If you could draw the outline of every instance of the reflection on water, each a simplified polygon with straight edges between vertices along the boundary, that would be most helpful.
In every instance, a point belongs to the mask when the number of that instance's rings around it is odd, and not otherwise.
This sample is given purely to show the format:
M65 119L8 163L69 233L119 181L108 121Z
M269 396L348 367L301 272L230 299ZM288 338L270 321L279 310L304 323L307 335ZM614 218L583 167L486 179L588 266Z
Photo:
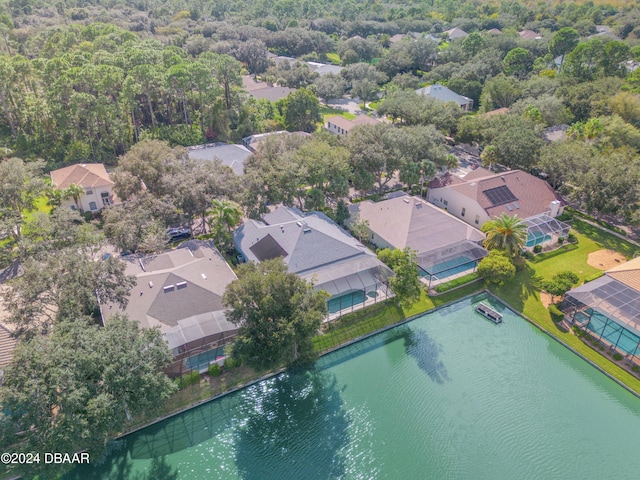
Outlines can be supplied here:
M418 329L414 330L408 329L409 333L404 337L406 352L415 359L419 368L426 373L436 383L441 384L451 380L444 364L440 358L442 347L425 331Z
M243 479L250 480L297 478L301 479L322 478L338 478L344 475L345 468L344 459L339 453L349 442L348 430L349 421L342 404L335 376L324 372L310 370L302 372L286 373L264 383L252 386L243 393L243 403L239 410L239 418L243 419L235 438L235 459L237 468Z
M235 393L192 409L112 443L110 454L96 465L78 468L64 478L68 480L95 478L114 480L175 480L186 477L167 463L166 458L193 447L200 447L210 442L219 442L209 449L219 451L221 444L226 444L239 475L242 479L289 478L338 478L344 476L345 464L341 451L349 444L349 416L343 406L335 375L314 368L289 371ZM190 478L204 478L203 473L211 471L213 462L220 466L224 461L210 454L208 462L202 462L201 471ZM151 459L151 464L145 466L143 472L135 471L135 461Z

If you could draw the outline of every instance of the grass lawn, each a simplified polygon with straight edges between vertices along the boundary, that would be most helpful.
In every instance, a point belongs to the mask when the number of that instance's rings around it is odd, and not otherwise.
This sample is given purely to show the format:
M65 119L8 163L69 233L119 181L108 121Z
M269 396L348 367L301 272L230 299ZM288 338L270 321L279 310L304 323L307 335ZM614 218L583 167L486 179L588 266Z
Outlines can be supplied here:
M43 212L49 214L53 208L48 204L48 198L44 195L37 198L35 202L35 209L31 212L23 212L25 222L31 220L33 216L36 212Z
M350 120L356 118L356 115L346 111L338 109L326 105L322 106L321 104L320 111L321 116L322 114L323 124L324 124L327 118L338 115Z
M482 289L484 284L479 282L457 290L435 297L429 297L423 292L419 301L415 304L408 308L402 308L398 306L396 301L392 299L345 316L332 324L327 332L314 338L315 349L319 352L325 351L357 338L368 334L416 315L423 313L436 307L451 302Z
M606 357L585 344L574 335L559 328L552 320L548 311L541 303L539 293L540 280L550 279L559 271L568 270L575 272L582 282L602 271L586 264L589 253L605 248L615 250L630 258L635 250L635 246L606 232L579 221L574 221L574 233L578 239L578 245L566 245L553 252L537 255L533 261L527 262L524 268L516 273L516 277L505 285L489 287L491 291L514 308L559 339L636 391L640 393L640 380L624 370Z

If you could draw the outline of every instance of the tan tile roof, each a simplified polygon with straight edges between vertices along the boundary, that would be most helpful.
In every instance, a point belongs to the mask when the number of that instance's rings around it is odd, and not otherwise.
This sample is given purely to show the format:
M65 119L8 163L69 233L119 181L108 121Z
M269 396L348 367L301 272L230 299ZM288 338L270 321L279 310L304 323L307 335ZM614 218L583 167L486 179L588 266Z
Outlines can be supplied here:
M491 217L504 213L511 214L517 214L521 219L549 211L551 202L557 200L562 201L547 182L541 179L520 170L513 170L499 174L493 174L483 177L476 177L479 173L472 172L463 179L465 183L455 184L446 187L453 189L477 202L487 213ZM494 206L484 191L506 185L516 198L518 208L514 208L513 202L501 205ZM512 210L507 209L507 204L511 206Z
M433 189L440 188L452 185L464 183L464 180L454 175L447 171L445 174L441 176L434 179L427 185L429 189Z
M55 188L62 189L68 188L71 184L79 185L85 188L90 187L94 187L108 185L113 185L114 183L110 178L103 164L78 164L66 167L50 172L51 179Z
M607 271L607 275L628 286L640 292L640 256L615 267Z
M336 126L343 129L348 132L354 127L358 125L373 125L381 122L380 121L366 115L360 115L356 116L353 120L351 120L338 115L327 118L327 123L331 123Z
M356 125L363 125L367 124L372 125L379 123L380 123L380 121L371 117L367 115L366 115L361 114L356 116L356 118L352 120L353 124Z
M345 131L349 131L354 126L352 121L341 116L338 115L327 118L327 123L330 123L336 126L345 130Z
M524 30L519 32L520 37L524 39L540 39L541 37L542 36L538 33L534 31L530 30Z

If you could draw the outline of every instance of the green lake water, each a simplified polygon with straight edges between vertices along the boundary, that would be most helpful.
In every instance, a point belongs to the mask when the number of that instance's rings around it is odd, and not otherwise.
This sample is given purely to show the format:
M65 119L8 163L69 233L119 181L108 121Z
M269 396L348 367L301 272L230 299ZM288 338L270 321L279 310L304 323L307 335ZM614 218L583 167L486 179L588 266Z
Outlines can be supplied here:
M286 373L208 403L124 438L115 445L113 453L98 468L76 469L67 479L125 480L222 479L281 480L294 479L461 479L486 480L640 478L640 400L492 298L482 295L457 303L323 357L312 371ZM505 316L503 325L495 325L475 313L472 306L481 301L492 305Z

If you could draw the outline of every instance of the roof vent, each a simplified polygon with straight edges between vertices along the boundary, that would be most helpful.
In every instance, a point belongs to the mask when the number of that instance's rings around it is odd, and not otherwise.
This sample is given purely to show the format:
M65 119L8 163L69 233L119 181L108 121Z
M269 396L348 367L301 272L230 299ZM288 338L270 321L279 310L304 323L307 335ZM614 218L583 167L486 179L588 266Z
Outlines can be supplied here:
M152 281L149 281L148 284L149 284L149 288L153 288L154 285Z
M501 177L504 183L505 181L506 183L506 180L504 176L501 176Z
M176 284L176 288L178 289L182 289L187 287L187 282L185 281L177 283Z
M207 278L207 276L203 273L201 274L202 278L206 280Z
M311 228L307 227L306 227L303 229L303 233L310 233L312 231Z
M296 225L299 227L302 227L303 223L299 221L297 223L296 221Z
M175 285L171 284L173 285L170 285L163 287L163 290L166 294L167 293L174 290L175 289Z
M471 186L475 186L478 184L475 182L470 183Z
M404 202L408 204L410 203L409 199L406 198L402 200L404 201Z

